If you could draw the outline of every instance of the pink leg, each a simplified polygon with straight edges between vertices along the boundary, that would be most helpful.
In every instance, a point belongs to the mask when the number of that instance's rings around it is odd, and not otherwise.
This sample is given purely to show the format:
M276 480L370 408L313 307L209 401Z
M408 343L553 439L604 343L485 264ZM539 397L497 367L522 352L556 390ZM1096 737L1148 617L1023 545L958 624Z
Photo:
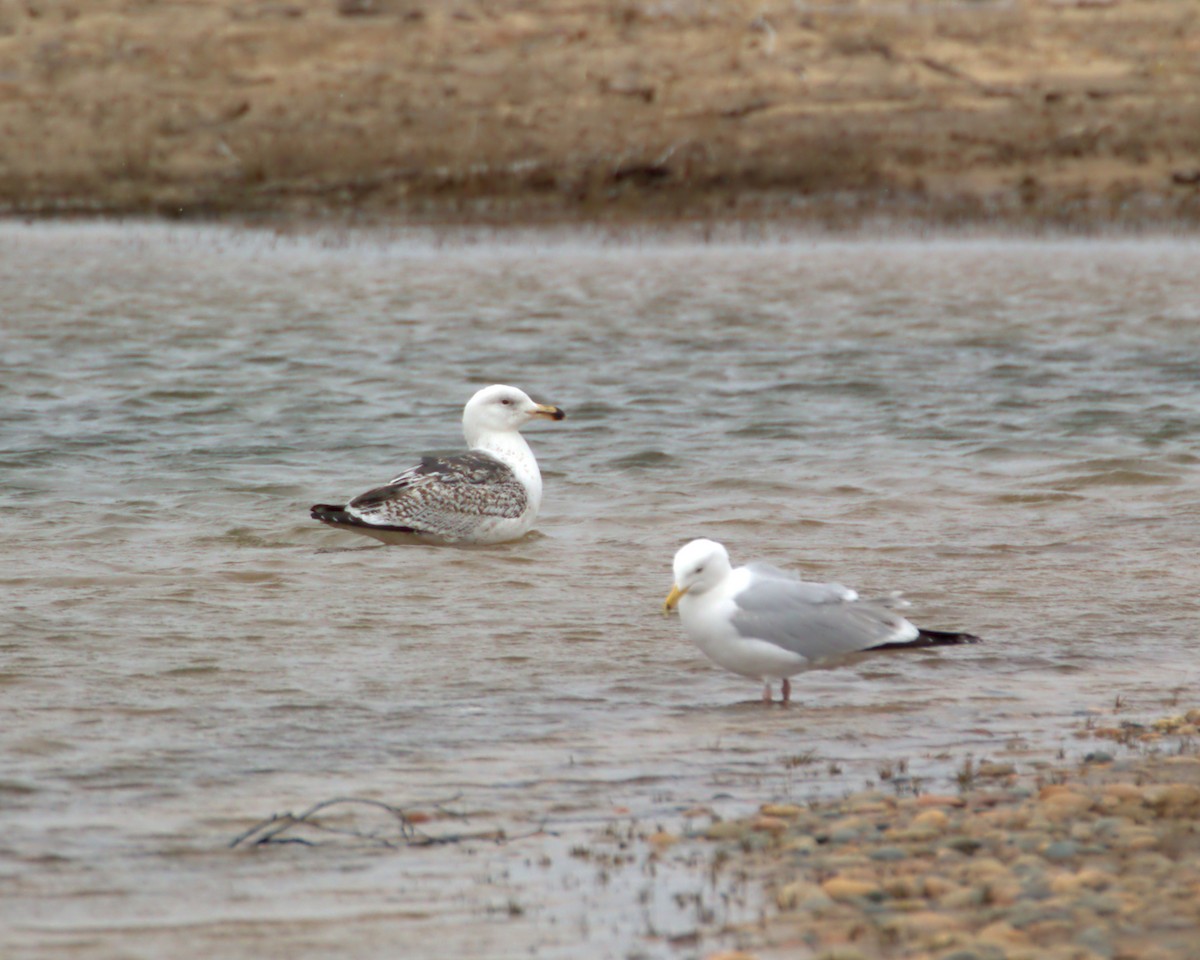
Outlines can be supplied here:
M764 703L768 704L772 703L772 693L770 681L766 681L764 685L762 699Z
M790 702L791 692L791 686L790 681L787 677L782 680L781 688L782 698L781 703L786 704Z

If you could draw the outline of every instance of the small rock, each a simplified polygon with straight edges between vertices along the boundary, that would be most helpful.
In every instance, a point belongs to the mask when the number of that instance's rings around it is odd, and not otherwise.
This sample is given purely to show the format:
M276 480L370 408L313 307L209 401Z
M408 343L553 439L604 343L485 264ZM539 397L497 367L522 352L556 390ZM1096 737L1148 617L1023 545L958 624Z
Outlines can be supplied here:
M1122 905L1119 899L1108 894L1090 892L1076 898L1075 905L1078 910L1088 910L1100 916L1111 916L1120 912Z
M1112 754L1106 751L1095 751L1085 754L1083 760L1085 764L1107 764L1113 762L1114 758Z
M930 910L917 911L890 917L882 923L884 931L894 938L905 940L926 940L936 935L951 933L961 929L962 923L953 916Z
M1200 787L1185 783L1174 783L1157 785L1146 788L1144 795L1145 802L1161 814L1180 814L1200 805Z
M1115 837L1123 830L1127 829L1132 825L1126 817L1110 816L1097 819L1092 823L1094 835L1098 837Z
M847 816L835 820L828 824L826 829L830 836L837 834L860 836L874 831L873 824L864 817L856 816Z
M793 804L764 804L760 809L760 813L765 816L778 818L791 819L798 817L804 812L804 808Z
M899 876L886 879L883 883L884 890L892 902L891 908L898 911L908 911L926 908L923 899L919 899L920 893L919 885L915 878Z
M1133 851L1152 850L1158 846L1158 838L1153 831L1146 827L1134 825L1128 825L1122 829L1118 830L1113 840L1114 845L1126 851Z
M870 859L878 861L892 862L896 862L908 859L909 855L907 851L902 848L893 846L886 846L872 850L868 855Z
M819 906L831 904L832 900L818 885L801 880L787 884L779 889L776 894L776 903L781 910L790 910L802 907L809 909Z
M922 880L922 889L924 896L936 899L959 889L958 885L946 878L935 874L928 874Z
M1106 889L1113 883L1113 877L1104 871L1094 868L1085 868L1075 875L1082 886L1090 890L1098 891Z
M1084 822L1080 822L1073 824L1070 828L1070 838L1079 842L1085 843L1093 839L1095 832L1094 828L1090 823Z
M982 928L976 936L981 942L997 944L1003 946L1022 946L1028 944L1029 938L1027 934L1015 928L1010 924L1004 921L996 921Z
M999 907L1005 907L1010 906L1018 901L1024 893L1022 886L1013 880L998 879L988 883L985 887L983 901Z
M1017 771L1012 763L983 762L976 768L976 775L982 778L996 779L1014 775Z
M983 845L981 841L971 837L957 836L948 840L945 845L951 849L968 856L974 855Z
M702 832L705 838L711 840L725 840L738 839L744 836L747 830L746 825L740 822L732 821L720 821L710 825Z
M837 876L826 881L821 886L825 894L834 900L841 901L860 899L882 900L885 894L882 888L874 882L854 879Z
M944 909L956 911L971 910L981 905L987 900L992 901L992 896L990 888L986 891L981 887L972 887L970 888L958 888L951 891L938 898L938 905Z
M1008 922L1014 927L1020 929L1030 928L1043 923L1052 922L1056 923L1069 920L1070 916L1069 912L1054 902L1040 903L1021 902L1008 911Z
M1075 819L1090 810L1092 803L1090 797L1071 791L1062 791L1043 798L1041 805L1041 813L1054 824Z
M1130 783L1119 782L1106 785L1103 789L1104 795L1118 799L1128 801L1141 802L1143 798L1143 793L1142 788Z
M1105 960L1110 960L1115 954L1115 947L1113 943L1111 932L1102 925L1094 924L1080 931L1075 935L1074 942L1078 945L1091 951Z
M1042 854L1046 859L1057 862L1073 858L1079 854L1079 844L1071 840L1059 840L1047 844L1042 850Z
M782 833L787 830L788 825L787 821L778 817L764 816L760 816L753 819L750 824L751 830L777 835Z
M1076 896L1084 890L1103 890L1108 888L1112 882L1112 877L1101 870L1089 868L1080 871L1076 874L1058 874L1050 878L1050 889L1056 894L1062 896Z
M819 846L813 837L806 835L789 838L784 844L782 848L784 851L806 855L811 853Z
M932 829L940 832L946 829L949 822L949 818L946 813L939 809L927 809L922 812L913 818L912 825L915 827L920 827Z
M845 947L839 947L824 951L816 956L815 960L869 960L868 956L853 948Z
M958 949L942 955L941 960L987 960L984 956L972 949Z

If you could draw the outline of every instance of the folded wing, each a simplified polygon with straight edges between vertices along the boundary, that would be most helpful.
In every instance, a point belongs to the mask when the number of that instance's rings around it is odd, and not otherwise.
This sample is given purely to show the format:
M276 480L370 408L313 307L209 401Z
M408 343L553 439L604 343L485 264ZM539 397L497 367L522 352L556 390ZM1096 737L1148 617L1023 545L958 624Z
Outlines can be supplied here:
M445 457L425 456L420 464L404 472L385 485L363 493L342 507L314 505L313 516L325 522L343 524L452 540L469 535L486 518L519 518L529 503L525 489L507 465L485 453L473 451L465 454Z
M919 637L917 628L893 611L857 599L856 592L838 584L825 584L802 581L780 570L755 564L749 585L733 598L737 608L732 620L733 627L744 637L767 641L813 661L844 656L889 643L902 643Z

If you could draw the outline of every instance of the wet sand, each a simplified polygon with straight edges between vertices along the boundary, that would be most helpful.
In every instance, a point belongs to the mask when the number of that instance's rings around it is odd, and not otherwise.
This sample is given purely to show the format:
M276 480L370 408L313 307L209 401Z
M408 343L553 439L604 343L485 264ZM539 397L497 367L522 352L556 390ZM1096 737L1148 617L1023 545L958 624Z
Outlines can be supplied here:
M189 3L101 0L78 3L31 0L0 8L0 211L14 214L237 216L382 222L608 222L778 218L843 227L882 216L920 222L1072 226L1194 224L1200 221L1200 32L1195 5L1167 0L1062 0L960 3L667 3L435 2L423 0L212 0Z

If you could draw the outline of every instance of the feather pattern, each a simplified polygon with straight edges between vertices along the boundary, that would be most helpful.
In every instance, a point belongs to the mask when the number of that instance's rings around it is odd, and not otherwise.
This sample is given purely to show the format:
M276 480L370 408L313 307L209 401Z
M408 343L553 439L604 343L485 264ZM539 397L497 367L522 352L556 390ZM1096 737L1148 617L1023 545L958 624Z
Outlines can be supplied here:
M365 522L397 528L423 535L452 539L477 529L482 518L514 519L521 516L528 504L528 495L510 467L486 452L472 451L464 454L445 457L425 456L418 465L402 473L387 484L355 497L347 506L347 511Z

